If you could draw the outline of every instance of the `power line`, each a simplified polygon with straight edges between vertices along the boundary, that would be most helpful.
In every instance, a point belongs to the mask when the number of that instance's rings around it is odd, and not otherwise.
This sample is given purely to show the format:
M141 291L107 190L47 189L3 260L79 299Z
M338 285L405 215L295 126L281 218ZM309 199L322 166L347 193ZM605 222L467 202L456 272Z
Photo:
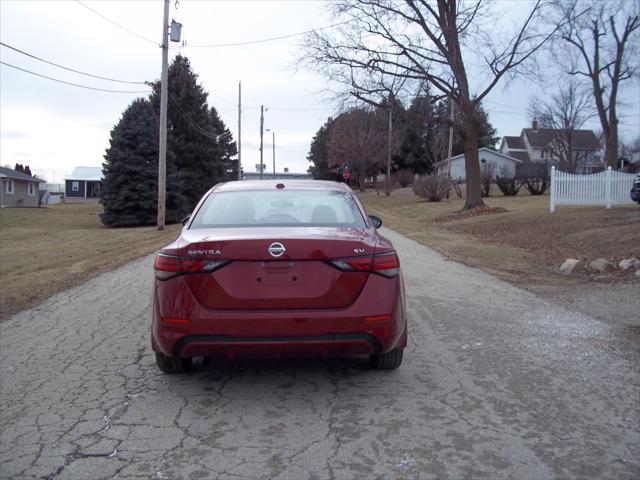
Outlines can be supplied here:
M515 106L498 102L490 100L484 100L481 102L485 103L492 104L517 110L521 111L522 109L522 107Z
M50 61L46 60L24 51L2 42L0 42L0 46L1 45L24 55L29 57L65 70L69 71L90 77L96 78L109 81L122 83L133 84L145 84L145 82L133 81L129 81L110 78L91 74L60 65Z
M269 107L270 112L271 111L299 111L303 112L314 111L325 111L330 109L331 108L315 107Z
M136 33L130 30L105 16L97 11L86 5L79 0L76 0L76 2L93 13L97 15L105 20L130 34L135 36L140 39L150 43L157 46L158 42L151 40Z
M187 123L199 133L209 138L214 139L217 141L221 138L232 136L231 132L218 134L213 132L208 131L199 125L194 121L187 116L180 106L176 98L169 92L169 99L176 108L178 112Z
M333 28L355 21L352 19L349 20L301 32L255 40L241 42L217 44L193 45L184 45L180 47L174 47L177 48L219 48L228 47L243 46L263 43L281 40L304 35L315 32Z
M148 93L148 91L126 91L105 89L93 87L88 86L65 81L44 75L36 73L32 71L21 68L3 61L0 61L0 64L40 77L53 81L60 83L91 90L114 93L125 93L129 94Z

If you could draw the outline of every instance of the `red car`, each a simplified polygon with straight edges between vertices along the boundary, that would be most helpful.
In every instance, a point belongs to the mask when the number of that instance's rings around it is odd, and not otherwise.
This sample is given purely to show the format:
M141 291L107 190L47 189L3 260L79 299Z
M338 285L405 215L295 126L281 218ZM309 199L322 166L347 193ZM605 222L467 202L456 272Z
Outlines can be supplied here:
M374 369L395 369L401 364L407 340L404 288L398 257L390 242L376 232L382 220L365 214L365 210L350 188L342 183L309 180L287 181L247 181L219 184L206 193L187 221L179 238L161 250L155 260L155 283L153 303L152 344L158 367L168 373L188 371L194 357L283 356L369 355Z

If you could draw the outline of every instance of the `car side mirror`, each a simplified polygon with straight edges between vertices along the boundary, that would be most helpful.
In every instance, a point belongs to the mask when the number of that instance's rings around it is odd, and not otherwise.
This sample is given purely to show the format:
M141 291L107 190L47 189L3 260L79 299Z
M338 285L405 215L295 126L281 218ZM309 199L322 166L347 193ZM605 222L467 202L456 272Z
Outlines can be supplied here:
M381 227L383 222L382 221L379 217L373 215L369 215L369 217L373 226L377 229Z
M181 222L183 226L187 224L190 219L190 215L185 217L181 220Z

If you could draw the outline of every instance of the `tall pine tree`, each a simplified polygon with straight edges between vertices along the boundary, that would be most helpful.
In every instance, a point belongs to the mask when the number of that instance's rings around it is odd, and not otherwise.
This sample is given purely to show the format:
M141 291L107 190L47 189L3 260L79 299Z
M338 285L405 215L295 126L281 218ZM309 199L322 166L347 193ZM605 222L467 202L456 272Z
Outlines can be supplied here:
M214 130L217 134L216 142L217 144L217 155L219 155L222 161L221 165L222 169L219 173L224 181L235 180L238 178L238 172L237 157L237 145L230 130L226 126L219 116L215 107L211 107L210 112L211 120Z
M320 128L313 137L307 159L312 164L309 168L309 172L312 174L314 179L329 180L342 180L341 172L337 172L333 169L329 168L329 150L330 130L335 121L330 117Z
M171 153L171 158L167 157L167 166L171 162L176 172L176 188L187 201L181 214L186 215L190 213L205 192L217 183L228 178L231 159L236 153L235 142L231 142L231 134L217 114L209 109L207 101L208 95L198 81L197 75L192 71L189 59L178 54L168 69L168 95L167 126L168 132L167 151ZM155 111L159 113L160 93L160 83L156 82L150 99Z
M136 99L124 112L121 119L111 131L110 146L106 152L103 167L103 181L100 201L104 211L100 216L103 223L108 226L126 226L151 225L156 222L157 208L158 144L158 118L151 105L146 99ZM175 168L168 168L166 215L168 224L179 221L185 202L171 185L175 184Z

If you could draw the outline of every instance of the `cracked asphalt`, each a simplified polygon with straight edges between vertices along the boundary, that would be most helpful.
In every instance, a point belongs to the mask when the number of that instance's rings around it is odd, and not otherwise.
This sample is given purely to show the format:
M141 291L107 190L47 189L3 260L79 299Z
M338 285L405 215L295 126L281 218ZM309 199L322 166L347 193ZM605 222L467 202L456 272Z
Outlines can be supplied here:
M405 360L399 371L371 371L363 358L316 360L268 360L197 364L192 374L171 377L157 371L149 340L152 257L143 258L53 297L37 308L19 313L0 325L0 477L9 479L254 479L413 479L556 479L591 478L623 479L640 478L640 330L621 319L615 324L606 324L508 284L482 272L447 260L433 251L386 229L399 252L406 281L410 331ZM640 307L640 294L628 300Z

